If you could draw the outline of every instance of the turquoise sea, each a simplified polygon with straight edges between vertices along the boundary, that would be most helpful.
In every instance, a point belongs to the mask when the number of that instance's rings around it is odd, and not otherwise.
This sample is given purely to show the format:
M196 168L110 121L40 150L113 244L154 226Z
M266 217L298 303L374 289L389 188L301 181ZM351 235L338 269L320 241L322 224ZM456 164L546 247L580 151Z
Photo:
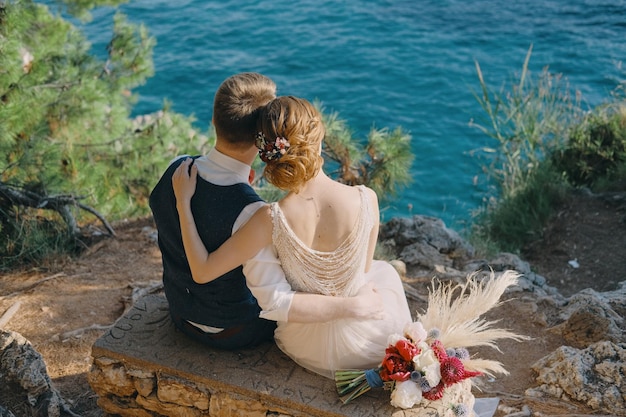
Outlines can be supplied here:
M358 137L365 137L371 127L401 127L412 134L412 149L416 156L412 171L414 183L398 195L383 212L384 219L421 213L442 218L448 225L459 229L481 203L486 187L479 160L469 152L491 143L489 138L468 123L484 116L472 92L480 90L474 64L478 61L488 84L497 89L508 84L520 70L529 47L534 47L529 69L537 75L544 66L564 76L589 106L600 105L625 78L626 40L626 0L364 0L271 0L134 0L120 7L132 22L143 23L157 40L154 56L156 75L137 91L141 95L136 114L158 110L166 98L177 112L196 115L198 127L205 129L210 121L213 92L225 77L241 71L258 71L275 79L280 92L321 101L327 111L337 111ZM92 21L84 26L96 54L103 54L112 26L112 8L95 9Z

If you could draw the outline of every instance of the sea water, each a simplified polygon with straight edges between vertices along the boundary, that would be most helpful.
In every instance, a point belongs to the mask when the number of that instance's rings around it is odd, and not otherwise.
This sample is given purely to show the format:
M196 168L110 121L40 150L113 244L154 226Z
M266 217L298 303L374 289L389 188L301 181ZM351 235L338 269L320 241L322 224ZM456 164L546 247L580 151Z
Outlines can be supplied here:
M520 72L528 49L533 46L529 69L537 76L545 66L554 74L561 74L582 97L585 105L591 107L608 100L612 91L624 80L623 61L626 57L626 0L344 0L269 0L134 0L120 7L132 22L143 23L158 42L154 50L155 76L136 91L141 96L134 113L156 112L167 98L176 112L195 116L200 129L209 127L214 91L226 77L241 71L257 71L276 81L280 94L289 94L320 101L327 112L337 112L358 138L364 139L371 128L401 128L411 134L415 160L411 168L412 184L382 206L383 221L395 216L423 214L442 218L450 227L461 228L471 217L471 212L482 205L487 186L481 167L484 162L475 157L472 151L493 144L491 139L469 123L485 116L473 93L480 91L475 63L479 63L487 83L495 90L508 86ZM103 54L111 33L113 9L98 8L84 28L96 54Z

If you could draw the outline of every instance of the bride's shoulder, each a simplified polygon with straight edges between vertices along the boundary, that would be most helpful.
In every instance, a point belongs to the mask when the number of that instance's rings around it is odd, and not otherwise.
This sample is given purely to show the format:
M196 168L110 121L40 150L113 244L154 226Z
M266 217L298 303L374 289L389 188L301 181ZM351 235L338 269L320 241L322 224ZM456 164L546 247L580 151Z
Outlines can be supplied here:
M370 207L374 208L376 211L378 208L378 197L375 191L372 189L364 185L359 185L360 190L368 201L370 205Z
M372 198L376 198L377 200L377 195L375 191L371 188L370 188L365 185L358 185L354 187L356 188L361 192L365 194L365 196L371 199Z

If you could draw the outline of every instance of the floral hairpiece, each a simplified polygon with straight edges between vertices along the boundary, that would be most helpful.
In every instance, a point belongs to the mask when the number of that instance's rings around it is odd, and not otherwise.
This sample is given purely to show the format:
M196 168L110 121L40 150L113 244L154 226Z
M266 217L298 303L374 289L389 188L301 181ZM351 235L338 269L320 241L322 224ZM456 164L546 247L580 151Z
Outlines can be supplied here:
M267 162L280 159L286 152L290 145L289 141L283 137L276 137L275 141L268 140L262 132L258 132L256 135L256 140L255 142L256 146L259 150L259 154L262 161L267 163Z

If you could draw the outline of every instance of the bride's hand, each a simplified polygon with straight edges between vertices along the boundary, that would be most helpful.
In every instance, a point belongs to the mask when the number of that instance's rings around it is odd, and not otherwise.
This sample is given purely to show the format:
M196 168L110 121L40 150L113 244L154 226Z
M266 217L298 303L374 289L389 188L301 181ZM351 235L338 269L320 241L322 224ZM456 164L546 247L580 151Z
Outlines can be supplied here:
M360 289L353 299L356 303L354 312L355 314L355 318L369 320L381 320L385 318L385 313L382 298L375 288L373 283L369 282Z
M172 184L177 203L190 201L195 192L197 180L197 168L194 163L189 169L189 165L193 163L193 159L187 158L181 163L172 176Z

